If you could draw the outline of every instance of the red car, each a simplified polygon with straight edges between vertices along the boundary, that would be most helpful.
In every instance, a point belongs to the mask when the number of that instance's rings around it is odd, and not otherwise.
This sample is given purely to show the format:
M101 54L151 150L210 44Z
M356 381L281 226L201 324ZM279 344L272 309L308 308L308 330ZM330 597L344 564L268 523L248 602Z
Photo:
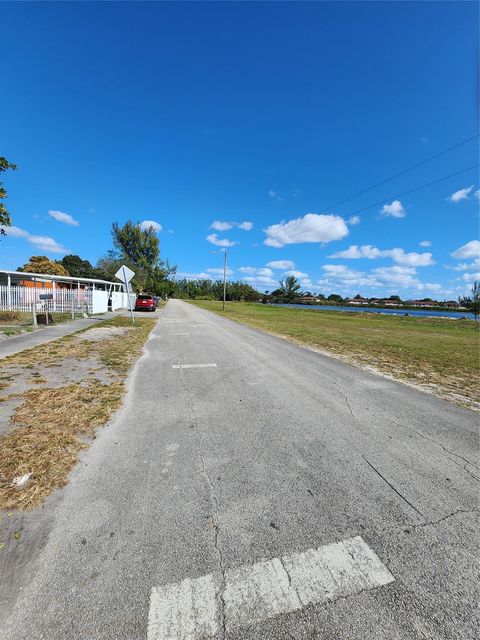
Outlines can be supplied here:
M154 312L157 306L155 298L153 296L146 294L142 294L137 296L135 304L135 311L150 311Z

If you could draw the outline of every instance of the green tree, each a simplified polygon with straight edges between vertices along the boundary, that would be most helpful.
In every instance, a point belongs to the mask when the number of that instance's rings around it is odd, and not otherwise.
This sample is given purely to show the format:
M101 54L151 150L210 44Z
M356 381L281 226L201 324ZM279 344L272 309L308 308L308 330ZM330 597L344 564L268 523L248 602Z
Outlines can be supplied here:
M158 264L160 256L159 245L159 240L155 230L153 227L142 229L139 223L135 224L129 220L121 228L117 223L113 223L112 228L113 243L115 248L122 257L129 260L134 264L146 271L152 270Z
M132 288L137 291L142 290L146 279L146 275L142 269L129 260L119 255L117 251L113 250L108 250L105 254L98 259L96 266L96 271L99 278L109 281L117 281L115 274L124 263L127 266L135 272L135 276L132 282Z
M293 303L301 297L301 286L298 279L291 275L279 282L280 286L278 290L283 301L287 303Z
M2 201L7 198L7 192L3 185L3 181L0 181L0 235L6 235L5 228L12 225L11 217L4 204ZM14 170L17 168L15 164L10 163L5 157L0 157L0 173L2 173L9 169Z
M327 299L329 301L335 303L342 303L343 301L343 299L341 295L337 294L330 294Z
M470 312L474 314L475 321L480 314L480 281L474 281L471 291L471 296L459 297L459 304L462 306L467 308Z
M131 284L135 290L148 290L151 294L164 295L167 289L171 289L172 285L169 281L176 271L176 266L170 265L169 261L164 261L160 259L159 241L154 227L141 228L140 224L129 221L121 227L115 222L112 226L112 233L114 248L99 260L97 267L110 277L107 279L114 279L114 274L123 263L128 266L136 273Z
M69 272L65 268L60 262L50 260L47 256L31 256L28 262L16 270L28 273L59 275L68 276Z
M213 281L209 279L201 279L191 280L184 279L177 281L168 280L171 292L169 295L181 298L223 300L223 280ZM229 301L258 301L261 297L260 293L250 285L240 280L235 282L227 282L226 291L226 299Z
M63 257L60 263L68 272L72 276L86 278L99 278L98 271L97 271L88 260L81 259L78 255L69 254Z

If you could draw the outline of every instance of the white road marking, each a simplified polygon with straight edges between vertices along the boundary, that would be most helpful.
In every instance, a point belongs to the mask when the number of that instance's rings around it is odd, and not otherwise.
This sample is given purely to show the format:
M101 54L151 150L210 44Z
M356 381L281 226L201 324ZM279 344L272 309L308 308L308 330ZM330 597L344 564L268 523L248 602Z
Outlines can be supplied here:
M159 588L154 588L151 592L147 640L192 640L215 637L218 629L216 592L217 590L212 574L193 580L187 579L178 584L174 584Z
M174 332L173 335L176 336L187 336L191 335L191 333L185 332Z
M213 368L217 367L217 365L213 363L207 363L205 364L180 364L172 365L172 368L177 369L182 369L201 368Z
M222 594L220 577L212 574L195 579L187 579L179 583L153 588L151 594L147 640L206 640L216 638L222 627L220 601L224 603L223 615L226 631L258 623L284 613L292 612L311 604L322 604L335 599L385 585L394 581L392 574L360 536L300 553L296 553L227 571L225 575L225 583Z

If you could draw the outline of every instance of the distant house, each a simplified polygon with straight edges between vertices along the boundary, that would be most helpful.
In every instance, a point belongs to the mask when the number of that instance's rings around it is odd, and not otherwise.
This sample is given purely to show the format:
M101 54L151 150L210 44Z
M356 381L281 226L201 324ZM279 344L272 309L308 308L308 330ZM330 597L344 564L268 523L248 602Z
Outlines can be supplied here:
M324 299L318 297L312 296L302 296L300 300L300 302L308 304L310 304L324 301Z
M352 305L368 305L370 301L367 299L360 296L356 296L355 298L347 300L347 304Z
M437 306L439 306L439 303L435 301L431 300L415 300L412 302L412 306L427 308Z
M401 305L403 303L402 302L398 300L385 299L379 302L385 306L392 307L397 307Z

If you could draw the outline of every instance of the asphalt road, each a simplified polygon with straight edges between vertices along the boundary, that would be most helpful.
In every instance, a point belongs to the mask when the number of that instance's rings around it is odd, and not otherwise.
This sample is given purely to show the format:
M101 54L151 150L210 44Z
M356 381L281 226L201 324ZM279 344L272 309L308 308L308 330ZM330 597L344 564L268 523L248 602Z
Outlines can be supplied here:
M333 640L473 639L479 637L478 592L478 415L407 387L264 334L179 301L169 301L133 373L125 407L112 424L102 429L61 495L49 501L37 517L36 530L43 532L34 554L18 556L18 572L11 566L6 581L11 598L5 605L1 639L138 640L217 638L236 640L328 639ZM189 606L204 625L201 635L186 614ZM180 610L169 631L164 630L170 607ZM323 586L328 572L335 583L330 593ZM352 559L346 570L339 569L348 552ZM307 556L312 564L298 569ZM359 576L361 562L368 578ZM192 584L198 591L185 595Z

